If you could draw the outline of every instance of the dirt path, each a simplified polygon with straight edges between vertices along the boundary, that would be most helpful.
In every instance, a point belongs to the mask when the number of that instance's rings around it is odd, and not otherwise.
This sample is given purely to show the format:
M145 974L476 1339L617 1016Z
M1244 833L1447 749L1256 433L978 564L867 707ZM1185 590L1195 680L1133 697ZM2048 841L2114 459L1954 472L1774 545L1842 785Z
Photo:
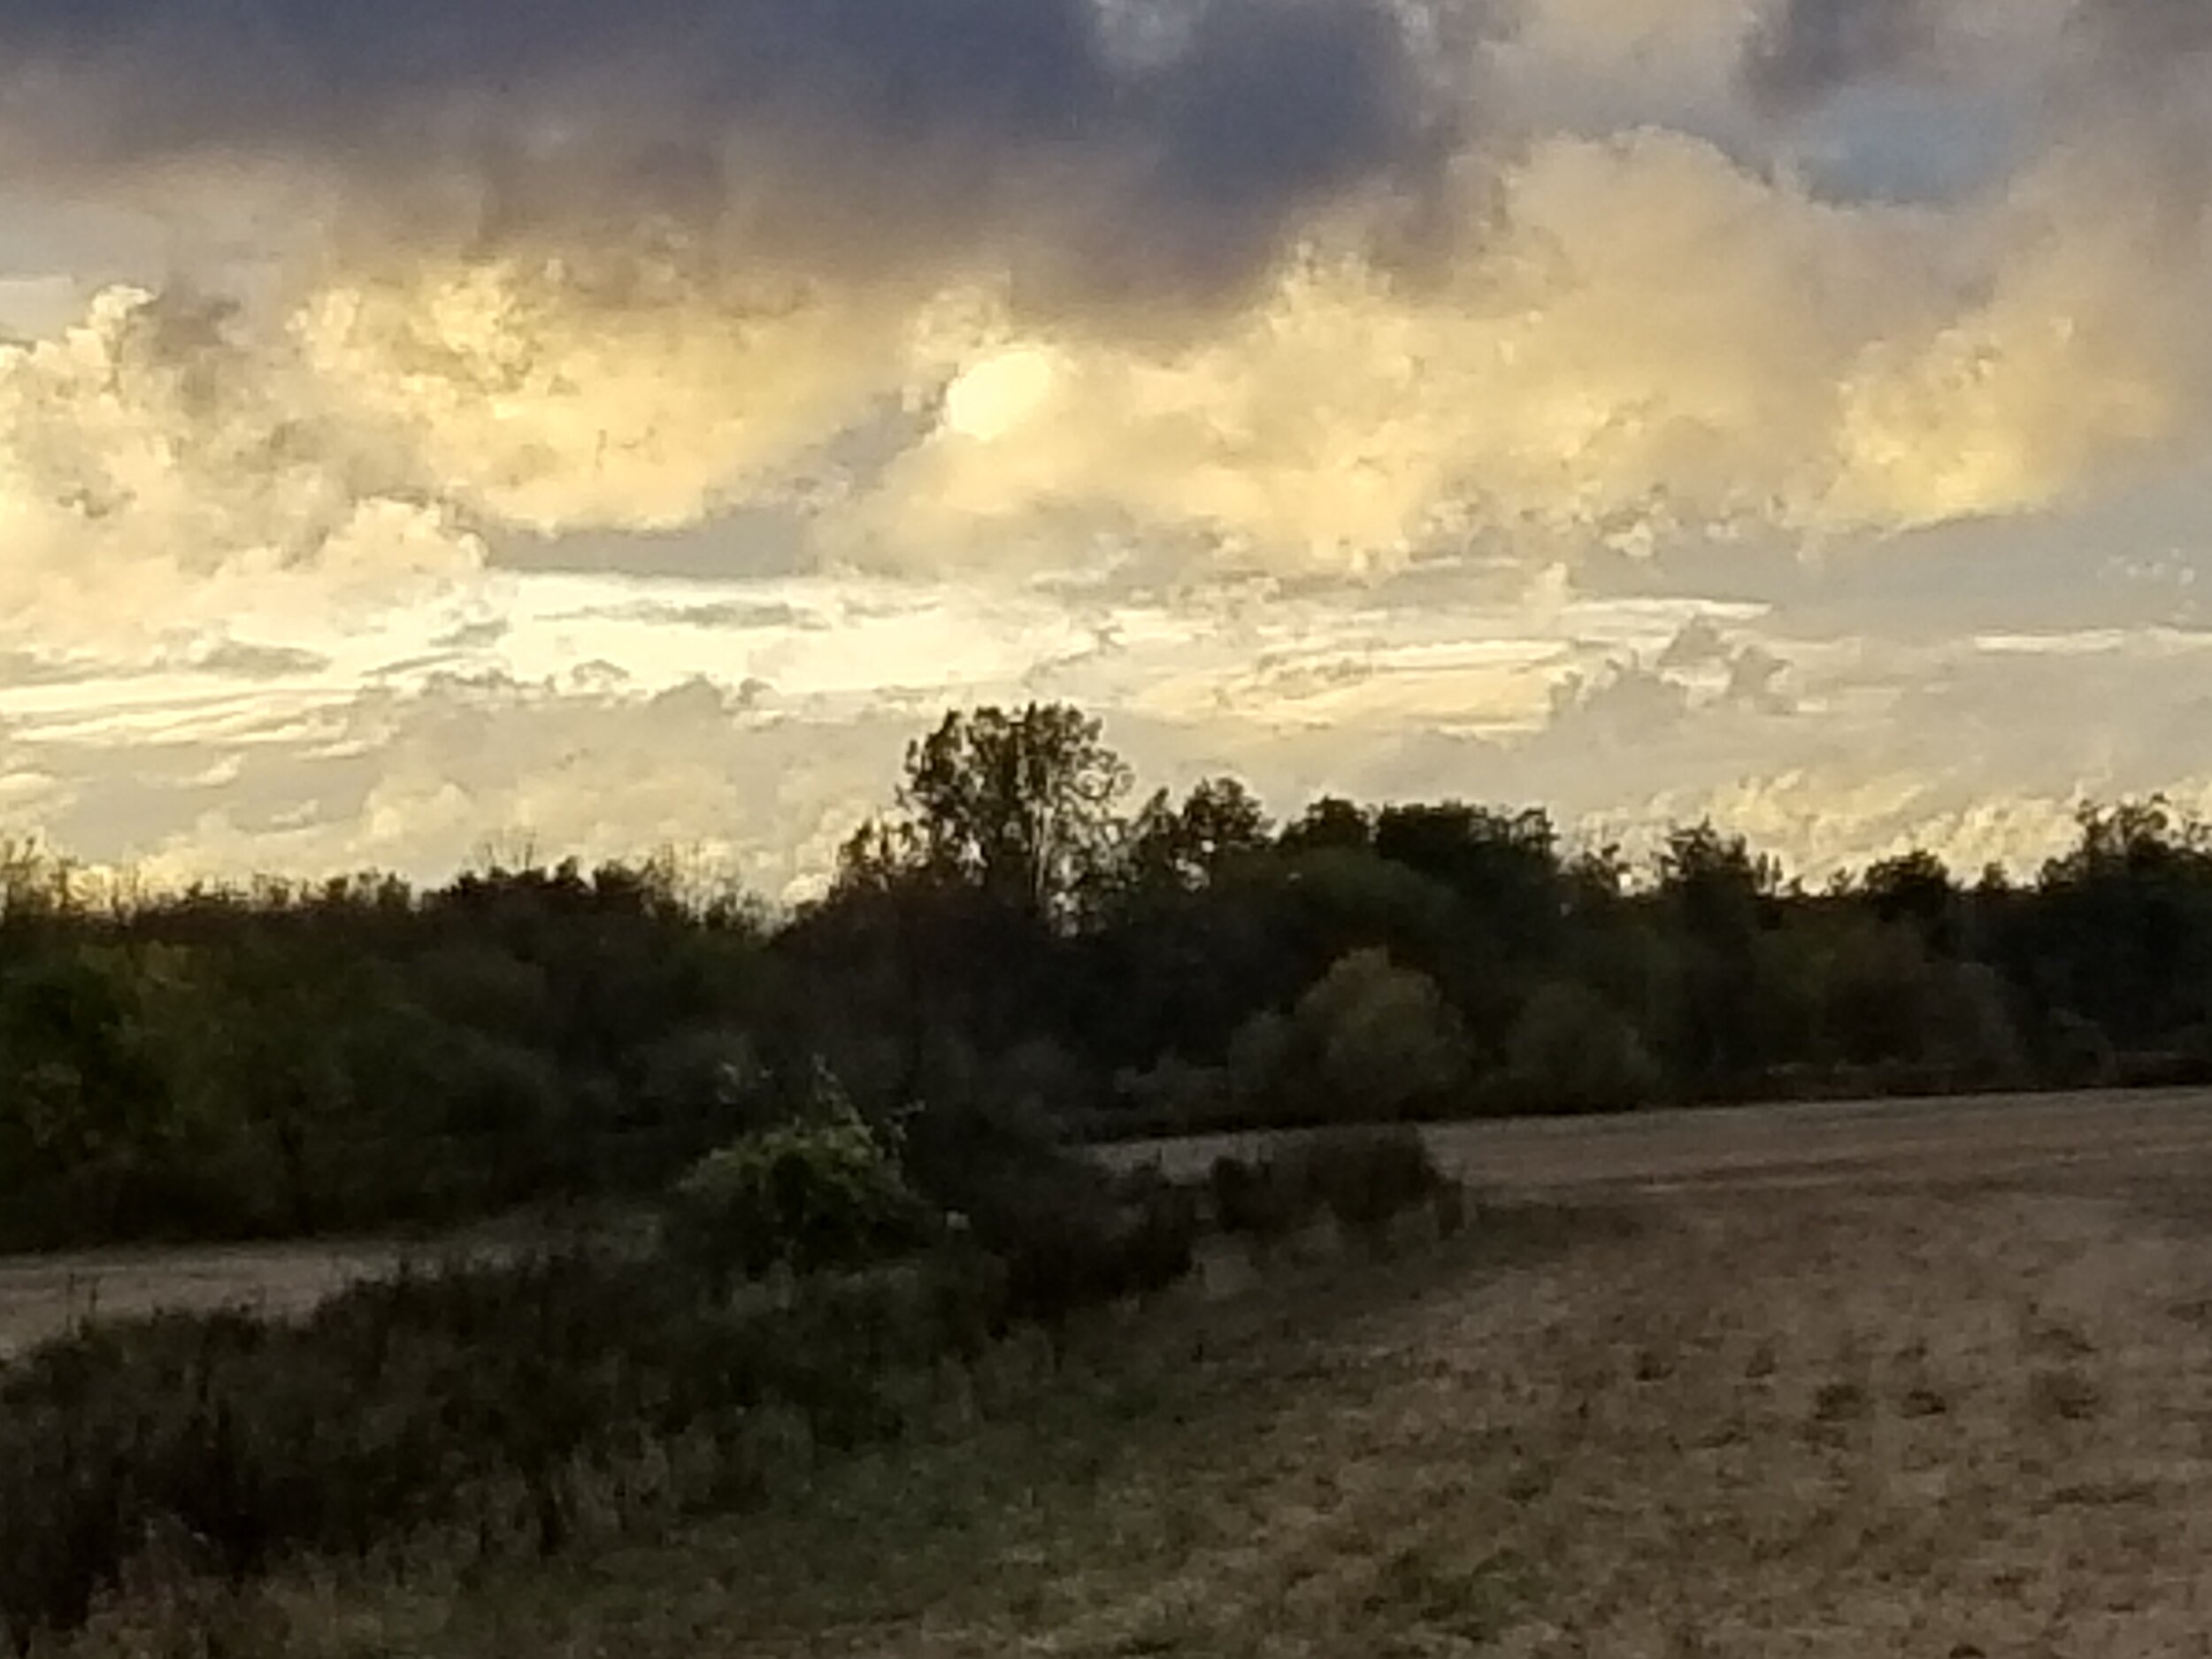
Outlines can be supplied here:
M2212 1160L2212 1090L1771 1106L1579 1118L1498 1120L1430 1128L1440 1157L1484 1190L1557 1196L1599 1188L1658 1194L1727 1188L1852 1189L2002 1179L2067 1181L2078 1174ZM287 1315L301 1311L357 1279L393 1271L410 1248L390 1242L300 1243L0 1257L0 1360L88 1318L236 1306ZM1248 1150L1268 1137L1225 1136L1110 1147L1100 1155L1122 1164L1157 1157L1181 1172L1201 1172L1221 1150Z
M396 1247L340 1247L311 1243L92 1252L0 1259L0 1358L66 1331L83 1320L127 1317L171 1309L204 1310L236 1306L280 1316L299 1312L359 1278L392 1271L399 1257Z
M103 1250L0 1257L0 1360L92 1320L132 1317L165 1310L204 1311L234 1309L277 1318L296 1317L355 1282L396 1273L409 1261L434 1261L458 1249L476 1255L513 1248L514 1235L494 1229L475 1229L440 1240L303 1241Z

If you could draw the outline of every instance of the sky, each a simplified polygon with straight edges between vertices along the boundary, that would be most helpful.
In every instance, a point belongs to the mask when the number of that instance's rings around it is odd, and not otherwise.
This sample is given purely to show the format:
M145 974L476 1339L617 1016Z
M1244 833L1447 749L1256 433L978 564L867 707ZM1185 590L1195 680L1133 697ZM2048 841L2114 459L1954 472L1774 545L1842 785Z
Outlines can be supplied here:
M2212 10L2199 0L624 0L0 1L0 832L160 880L385 870L434 879L502 848L601 859L674 849L780 899L815 891L845 834L890 795L905 744L951 706L1057 698L1094 710L1148 788L1233 771L1286 817L1319 794L1546 805L1572 839L1645 844L1664 825L1711 816L1811 879L1912 846L2026 871L2067 840L2078 805L2154 793L2212 810Z

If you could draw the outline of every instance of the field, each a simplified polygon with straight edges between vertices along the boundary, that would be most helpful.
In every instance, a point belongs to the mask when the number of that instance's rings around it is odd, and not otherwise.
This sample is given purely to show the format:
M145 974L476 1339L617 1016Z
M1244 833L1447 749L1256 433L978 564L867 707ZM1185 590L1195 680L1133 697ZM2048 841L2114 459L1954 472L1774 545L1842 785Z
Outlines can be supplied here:
M1441 1163L1485 1191L1522 1197L1586 1198L1599 1192L1651 1196L1716 1187L1890 1187L1936 1179L2033 1178L2156 1165L2171 1159L2212 1166L2212 1093L2162 1091L1736 1108L1614 1117L1499 1120L1433 1126L1426 1133ZM422 1244L367 1240L0 1256L0 1358L84 1320L171 1308L195 1310L240 1306L280 1316L305 1309L349 1282L392 1271ZM1106 1147L1100 1156L1123 1166L1156 1159L1178 1174L1200 1173L1219 1151L1250 1152L1271 1137L1239 1135ZM501 1236L480 1229L472 1245Z
M2177 1655L2212 1650L2212 1107L2172 1096L1725 1113L1621 1125L1502 1125L1446 1133L1455 1155L1488 1144L1500 1195L1459 1242L1376 1264L1341 1260L1282 1268L1239 1294L1192 1299L1093 1333L1065 1378L1006 1381L1018 1407L938 1444L858 1460L772 1510L558 1561L456 1574L417 1560L403 1578L294 1577L240 1615L264 1641L299 1653L999 1655ZM110 1628L87 1651L138 1651Z
M1508 1118L1436 1125L1425 1132L1440 1161L1485 1188L1524 1194L1584 1193L1604 1188L1655 1194L1709 1188L1867 1187L1940 1179L2035 1178L2076 1169L2088 1171L2176 1158L2212 1160L2212 1091L2087 1092L1738 1107L1587 1117ZM1242 1153L1280 1137L1250 1134L1123 1144L1102 1154L1123 1165L1156 1160L1179 1173L1197 1171L1223 1151Z

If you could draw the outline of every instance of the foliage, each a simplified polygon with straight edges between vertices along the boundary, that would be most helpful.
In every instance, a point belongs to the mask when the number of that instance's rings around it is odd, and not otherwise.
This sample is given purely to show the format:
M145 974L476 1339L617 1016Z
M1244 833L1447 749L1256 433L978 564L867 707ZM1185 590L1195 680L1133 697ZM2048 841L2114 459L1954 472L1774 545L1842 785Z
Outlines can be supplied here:
M1409 1213L1458 1225L1466 1201L1402 1120L1477 1110L1598 1110L1663 1101L2212 1078L2212 833L2158 800L2085 810L2075 846L2028 879L1958 879L1932 854L1906 851L1809 893L1741 839L1707 824L1680 827L1640 866L1610 848L1568 849L1540 810L1318 800L1278 830L1233 778L1119 813L1130 776L1086 715L1034 705L955 713L911 749L893 813L856 837L827 896L775 920L726 894L690 895L672 865L489 864L424 891L383 876L102 897L37 848L0 848L0 1242L19 1246L429 1226L549 1201L651 1198L666 1221L655 1255L588 1250L443 1269L349 1293L291 1328L230 1318L155 1320L90 1333L0 1371L0 1616L12 1634L74 1619L154 1532L182 1537L209 1571L242 1578L292 1551L360 1551L409 1529L511 1510L526 1540L550 1548L583 1523L587 1486L657 1455L662 1489L703 1503L760 1491L813 1453L899 1432L923 1378L971 1363L1025 1321L1059 1339L1083 1310L1154 1294L1190 1271L1206 1220L1267 1245L1320 1219L1382 1240ZM1321 1127L1266 1157L1217 1162L1201 1194L1150 1173L1111 1180L1064 1137L1234 1125Z
M1446 1110L1470 1079L1470 1055L1461 1022L1433 981L1417 971L1396 965L1383 950L1368 949L1344 956L1300 999L1291 1022L1288 1049L1289 1071L1279 1086L1308 1102L1308 1114L1317 1119L1389 1119Z
M75 1624L149 1538L165 1530L186 1540L200 1568L237 1583L300 1551L357 1555L412 1530L514 1509L527 1548L556 1549L580 1525L595 1469L614 1470L642 1448L695 1444L701 1461L678 1502L741 1500L767 1477L763 1431L795 1419L809 1447L850 1446L899 1432L899 1380L978 1349L1001 1316L994 1281L947 1257L899 1276L815 1282L790 1303L726 1310L668 1263L572 1252L501 1265L456 1265L346 1292L297 1327L269 1326L237 1315L169 1317L100 1330L45 1348L0 1375L0 1624L21 1646L36 1629Z
M1372 805L1324 796L1276 827L1243 782L1215 776L1123 810L1131 776L1091 717L1060 704L955 710L911 746L888 813L854 838L829 894L782 917L687 878L669 857L598 866L494 859L425 890L380 874L153 895L120 884L105 893L35 844L0 847L0 1247L429 1227L525 1204L650 1195L710 1154L804 1116L815 1056L831 1064L863 1118L882 1125L918 1103L903 1161L951 1193L963 1182L937 1151L1018 1123L1097 1134L1396 1119L1468 1111L1603 1110L1659 1102L2212 1077L2212 834L2160 799L2085 808L2074 845L2026 880L1989 872L1964 885L1931 852L1903 850L1809 893L1742 839L1709 823L1677 826L1648 860L1567 843L1543 810L1449 801Z
M809 1109L799 1121L750 1132L701 1160L675 1187L664 1221L672 1249L720 1283L735 1275L757 1275L780 1263L802 1272L864 1263L918 1243L923 1231L924 1211L899 1167L895 1131L874 1128L861 1118L832 1073L818 1063Z
M703 1249L680 1239L666 1251L579 1242L507 1260L453 1260L345 1291L294 1325L268 1325L240 1314L171 1315L88 1329L0 1369L0 1631L22 1651L39 1632L75 1626L154 1540L173 1540L188 1570L237 1586L300 1554L358 1556L428 1528L495 1548L557 1550L606 1505L727 1506L768 1492L819 1455L895 1437L923 1419L949 1370L960 1382L1025 1320L1044 1326L1056 1353L1078 1313L1170 1285L1191 1270L1199 1216L1195 1195L1154 1173L1117 1184L1093 1166L1036 1149L1000 1156L978 1188L975 1224L925 1228L889 1148L817 1075L815 1118L756 1135L682 1182L679 1214L702 1210ZM731 1299L726 1269L775 1261L799 1270L785 1295Z
M1446 1229L1456 1228L1464 1211L1460 1185L1440 1169L1421 1134L1409 1125L1328 1129L1257 1158L1217 1157L1210 1170L1208 1185L1216 1220L1224 1231L1272 1242L1326 1214L1351 1233L1373 1240L1381 1237L1399 1217L1431 1206Z
M1507 1048L1507 1078L1513 1102L1540 1110L1578 1112L1629 1110L1652 1102L1661 1086L1661 1073L1635 1028L1619 1010L1591 988L1577 983L1552 981L1538 987L1521 1011Z
M1102 742L1100 723L1067 706L1031 703L1015 714L994 708L948 714L934 731L909 748L895 824L871 826L848 847L847 879L881 883L905 871L975 887L1012 912L1039 918L1061 918L1106 857L1118 833L1113 805L1130 786L1129 769Z
M1116 873L1124 899L1141 900L1202 888L1236 860L1259 854L1270 845L1270 828L1263 810L1246 787L1234 778L1207 779L1194 787L1179 807L1171 806L1168 792L1161 789L1148 801L1127 829Z

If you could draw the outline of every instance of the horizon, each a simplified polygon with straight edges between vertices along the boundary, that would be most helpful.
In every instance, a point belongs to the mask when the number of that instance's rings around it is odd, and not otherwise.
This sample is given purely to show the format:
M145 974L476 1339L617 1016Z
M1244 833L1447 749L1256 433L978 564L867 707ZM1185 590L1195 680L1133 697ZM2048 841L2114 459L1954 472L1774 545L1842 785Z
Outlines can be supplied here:
M738 862L717 856L700 841L594 854L542 843L527 831L488 833L456 864L426 874L373 865L313 872L266 869L215 873L87 860L36 835L0 839L0 911L23 889L58 895L68 909L119 913L201 895L253 902L308 901L327 887L395 883L414 900L449 891L470 880L571 876L591 882L613 871L658 882L687 910L698 916L733 904L772 927L785 926L835 892L835 869L772 895L748 884ZM1863 891L1880 866L1933 856L1952 888L1962 895L1996 883L2019 889L2045 885L2067 856L2091 844L2093 826L2139 810L2153 815L2160 837L2177 849L2212 845L2212 821L2155 792L2144 797L2107 802L2084 797L2074 803L2070 839L2031 865L1993 861L1976 870L1955 867L1928 848L1912 847L1815 872L1795 868L1774 850L1710 818L1637 826L1626 839L1561 826L1542 803L1472 802L1453 797L1362 802L1324 794L1284 812L1252 795L1269 842L1285 847L1294 828L1324 805L1350 805L1374 828L1392 811L1464 809L1498 818L1540 817L1551 836L1554 860L1563 872L1584 857L1598 858L1616 870L1623 895L1653 896L1663 891L1663 859L1674 837L1703 832L1740 847L1755 864L1770 867L1773 895L1788 901ZM1133 773L1127 788L1103 807L1118 836L1140 831L1148 803L1179 807L1171 792ZM860 823L893 825L905 817L895 780ZM991 705L947 710L948 718L992 711ZM1224 772L1199 783L1244 782ZM1114 753L1110 732L1102 732L1105 750Z

